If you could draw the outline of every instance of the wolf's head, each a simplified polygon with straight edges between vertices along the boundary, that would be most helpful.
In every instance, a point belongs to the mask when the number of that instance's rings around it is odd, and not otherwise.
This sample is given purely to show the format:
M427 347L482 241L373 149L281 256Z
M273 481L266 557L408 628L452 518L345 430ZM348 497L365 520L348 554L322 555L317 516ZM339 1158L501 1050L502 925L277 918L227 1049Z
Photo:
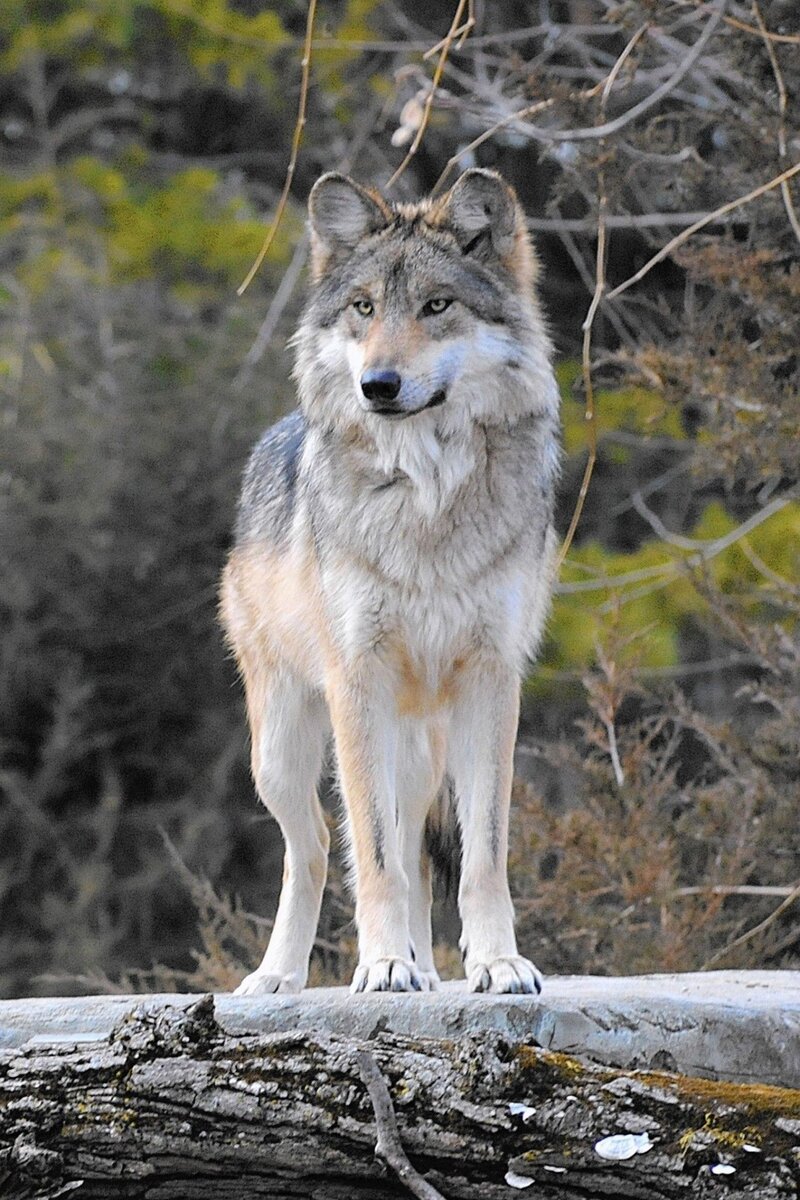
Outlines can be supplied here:
M310 418L332 426L366 425L378 438L380 426L403 424L405 436L429 426L451 433L474 421L513 420L534 411L552 411L555 401L549 362L549 346L533 292L536 264L522 211L513 191L495 172L475 169L465 172L447 194L412 205L395 205L340 174L326 174L314 185L309 202L312 254L310 296L297 337L297 376L303 404Z

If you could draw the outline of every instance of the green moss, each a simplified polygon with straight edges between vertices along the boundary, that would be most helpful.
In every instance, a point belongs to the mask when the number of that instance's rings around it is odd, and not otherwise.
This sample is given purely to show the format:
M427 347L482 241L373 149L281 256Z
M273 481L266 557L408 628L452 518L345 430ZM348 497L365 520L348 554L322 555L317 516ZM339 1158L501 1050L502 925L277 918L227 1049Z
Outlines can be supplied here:
M654 1072L635 1073L635 1078L645 1083L676 1093L679 1097L699 1106L705 1106L710 1103L721 1106L729 1106L748 1113L772 1117L800 1117L800 1090L777 1087L772 1085L706 1080L694 1077ZM742 1142L756 1136L758 1131L748 1130L742 1133Z
M529 1045L523 1045L515 1048L514 1059L523 1070L541 1073L555 1074L563 1080L572 1082L585 1076L587 1071L586 1065L578 1059L564 1053L552 1051Z

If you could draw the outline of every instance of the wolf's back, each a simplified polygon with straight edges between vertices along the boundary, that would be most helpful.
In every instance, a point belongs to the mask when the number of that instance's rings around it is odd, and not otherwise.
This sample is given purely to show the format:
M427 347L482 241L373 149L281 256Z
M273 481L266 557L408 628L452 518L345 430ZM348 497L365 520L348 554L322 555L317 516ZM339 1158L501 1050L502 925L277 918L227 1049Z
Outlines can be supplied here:
M288 533L295 507L298 470L306 433L305 418L297 409L268 429L254 449L245 470L235 529L236 545L253 540L266 540L277 543Z

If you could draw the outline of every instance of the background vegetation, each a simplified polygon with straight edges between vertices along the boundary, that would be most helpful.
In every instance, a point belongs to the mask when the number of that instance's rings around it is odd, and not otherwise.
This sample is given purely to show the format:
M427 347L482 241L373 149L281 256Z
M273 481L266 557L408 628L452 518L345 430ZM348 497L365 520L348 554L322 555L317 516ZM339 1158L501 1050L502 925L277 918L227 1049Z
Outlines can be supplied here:
M307 5L282 0L11 0L0 19L0 786L0 993L232 985L262 952L280 874L281 840L251 791L242 701L215 622L216 584L229 537L240 468L259 430L293 405L286 343L301 303L305 196L319 172L336 167L383 186L423 135L391 191L397 199L423 193L468 164L496 166L517 186L543 259L542 289L560 359L566 455L559 523L567 532L593 440L598 454L584 508L564 565L543 662L525 686L512 868L523 945L546 970L616 972L719 966L797 966L800 958L800 503L800 188L790 169L800 160L800 20L794 0L480 2L384 0L323 0L316 15L306 127L286 209L264 266L242 298L235 292L259 248L286 176L296 118ZM334 870L314 962L315 980L345 978L352 965L351 905ZM475 20L469 31L424 57L454 26ZM453 912L444 905L437 923L451 937Z

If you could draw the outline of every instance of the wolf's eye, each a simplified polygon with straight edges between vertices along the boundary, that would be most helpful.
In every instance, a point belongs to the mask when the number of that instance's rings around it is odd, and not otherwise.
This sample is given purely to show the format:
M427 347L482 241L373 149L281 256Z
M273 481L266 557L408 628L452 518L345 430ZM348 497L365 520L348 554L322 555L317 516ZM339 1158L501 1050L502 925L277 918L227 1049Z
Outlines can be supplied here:
M422 312L423 316L437 315L445 311L452 303L452 299L441 297L431 298L423 307Z
M370 317L374 311L374 306L372 302L364 298L360 298L353 303L353 306L360 316L365 317Z

